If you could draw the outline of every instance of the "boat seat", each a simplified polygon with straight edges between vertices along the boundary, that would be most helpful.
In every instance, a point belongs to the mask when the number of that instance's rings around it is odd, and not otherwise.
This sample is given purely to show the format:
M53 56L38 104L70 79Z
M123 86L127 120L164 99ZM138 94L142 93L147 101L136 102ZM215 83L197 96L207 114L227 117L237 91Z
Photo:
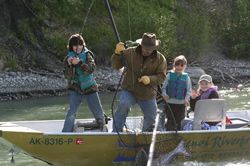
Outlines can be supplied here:
M225 129L226 123L226 107L225 100L223 99L208 99L204 100L198 100L196 103L194 111L194 117L193 126L193 130L201 130L201 123L204 122L221 122L221 125L222 129Z
M96 131L101 132L108 132L108 126L106 125L104 125L102 130L100 130L100 128L98 124L97 124L95 120L91 121L87 121L85 122L77 121L74 126L74 130L72 131L76 132L80 132L89 131L98 132Z

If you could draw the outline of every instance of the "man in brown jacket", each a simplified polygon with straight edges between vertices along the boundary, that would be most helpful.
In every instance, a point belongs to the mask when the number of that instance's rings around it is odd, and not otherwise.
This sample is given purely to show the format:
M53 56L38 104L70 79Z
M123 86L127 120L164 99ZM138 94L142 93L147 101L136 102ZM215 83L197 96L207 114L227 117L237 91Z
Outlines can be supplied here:
M116 69L120 69L125 66L125 75L122 84L122 91L120 97L120 102L116 111L115 114L113 126L113 131L122 131L127 117L132 105L137 103L140 107L144 114L144 118L142 131L152 131L155 121L156 113L157 109L156 96L157 85L161 84L165 80L166 74L166 66L167 68L165 57L161 53L157 51L160 41L156 39L156 35L152 33L143 33L142 39L136 40L139 44L138 46L125 49L124 45L125 44L121 42L116 45L115 53L112 56L112 67Z

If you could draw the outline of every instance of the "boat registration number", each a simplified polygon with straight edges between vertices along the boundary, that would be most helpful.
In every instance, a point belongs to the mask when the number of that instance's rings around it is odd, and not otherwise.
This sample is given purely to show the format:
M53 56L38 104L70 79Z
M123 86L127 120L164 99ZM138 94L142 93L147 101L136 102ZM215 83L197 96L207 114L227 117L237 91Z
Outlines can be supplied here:
M31 138L29 142L30 145L67 145L71 144L75 142L73 138Z

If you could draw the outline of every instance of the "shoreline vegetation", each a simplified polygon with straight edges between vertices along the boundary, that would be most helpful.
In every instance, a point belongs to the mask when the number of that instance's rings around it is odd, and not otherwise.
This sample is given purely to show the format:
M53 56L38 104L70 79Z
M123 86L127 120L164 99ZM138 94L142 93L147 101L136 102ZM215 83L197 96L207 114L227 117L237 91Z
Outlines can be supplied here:
M49 95L50 96L66 94L66 81L63 77L62 68L62 62L66 54L66 47L69 36L76 33L81 33L89 49L94 52L97 65L97 70L95 74L97 82L100 86L100 91L112 91L116 89L121 73L110 68L110 57L115 48L116 40L104 1L97 2L87 0L79 1L62 0L58 1L50 1L34 0L29 2L17 0L0 0L0 100L10 100ZM169 1L164 0L154 1L135 0L118 1L112 0L110 3L120 36L123 42L127 40L135 41L140 38L144 32L154 32L161 41L160 51L166 57L168 64L168 69L171 69L171 63L176 56L184 54L188 61L189 73L194 85L197 81L199 76L204 73L210 74L213 78L215 84L229 87L233 87L239 84L246 85L250 84L249 42L250 36L249 30L250 22L249 12L250 0L222 0L218 1L208 0L185 1L181 0Z

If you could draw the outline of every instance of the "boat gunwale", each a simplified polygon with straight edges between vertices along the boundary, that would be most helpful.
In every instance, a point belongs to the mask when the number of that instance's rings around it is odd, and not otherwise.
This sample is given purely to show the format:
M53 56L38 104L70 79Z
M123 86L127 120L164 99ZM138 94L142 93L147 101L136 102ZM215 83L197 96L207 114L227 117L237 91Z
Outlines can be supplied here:
M173 131L157 131L157 135L168 134L195 134L202 133L200 134L207 133L220 133L235 132L250 131L250 128L237 128L235 129L216 130L198 130L180 131L177 132ZM82 132L43 132L43 135L50 135L48 136L55 135L71 135L69 136L76 135L101 135L117 135L117 132L105 132L95 131L91 131L87 132L86 131ZM119 132L120 135L152 135L152 132Z

